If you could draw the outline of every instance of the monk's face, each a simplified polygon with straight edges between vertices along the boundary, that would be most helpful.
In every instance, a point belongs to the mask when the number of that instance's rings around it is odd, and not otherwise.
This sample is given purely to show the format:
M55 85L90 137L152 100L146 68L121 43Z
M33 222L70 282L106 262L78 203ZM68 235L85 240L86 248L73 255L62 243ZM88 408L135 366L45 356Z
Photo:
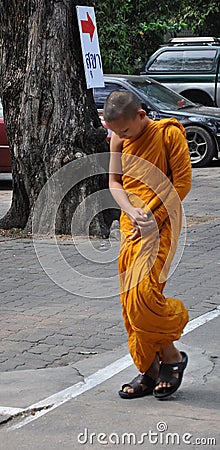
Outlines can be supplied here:
M110 122L106 122L107 127L115 133L119 138L124 139L135 139L143 130L150 119L146 116L146 112L143 109L139 110L135 118L131 118L129 119L122 116L118 119Z

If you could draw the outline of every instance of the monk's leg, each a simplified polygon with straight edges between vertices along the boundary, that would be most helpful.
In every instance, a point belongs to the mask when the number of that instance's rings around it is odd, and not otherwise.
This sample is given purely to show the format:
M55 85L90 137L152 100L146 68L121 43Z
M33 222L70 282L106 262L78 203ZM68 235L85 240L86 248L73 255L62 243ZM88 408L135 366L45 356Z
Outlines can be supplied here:
M148 348L148 355L151 359L152 363L151 362L147 363L148 369L144 372L142 372L142 366L136 360L134 353L134 348L136 347L135 343L138 341L136 333L130 321L130 317L127 313L127 309L125 306L122 301L122 313L126 330L127 330L128 336L129 347L130 353L140 373L144 373L154 380L156 381L158 377L159 371L159 363L160 361L159 356L155 351L155 356L152 355ZM127 392L129 394L133 394L134 388L128 385L123 388L123 392ZM145 384L141 384L143 391L150 387ZM141 348L138 348L139 353ZM148 360L148 358L145 359Z
M150 271L134 286L129 291L125 291L121 296L122 305L126 327L128 332L130 353L136 366L140 372L150 375L148 371L154 376L156 372L156 363L155 356L157 352L160 352L161 360L165 364L181 362L182 356L172 343L179 338L188 319L187 311L182 303L179 299L165 298L163 294L163 290L165 283L160 283L160 274L169 251L169 245L171 237L169 224L165 224L160 234L160 245L157 257ZM129 393L133 392L132 387L127 386L123 388ZM161 389L160 383L156 389L157 390ZM144 269L145 260L143 258L143 268ZM165 388L170 386L167 382ZM180 374L175 374L177 378Z

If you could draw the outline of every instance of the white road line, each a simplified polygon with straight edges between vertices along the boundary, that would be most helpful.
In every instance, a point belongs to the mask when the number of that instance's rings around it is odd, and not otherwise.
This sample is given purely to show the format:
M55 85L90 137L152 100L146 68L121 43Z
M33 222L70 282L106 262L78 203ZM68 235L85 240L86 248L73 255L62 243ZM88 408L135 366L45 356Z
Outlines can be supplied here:
M22 408L6 407L0 407L0 415L8 415L8 416L17 414L21 412L23 412L24 409Z
M220 305L218 305L215 309L209 312L195 318L190 321L189 321L184 330L182 335L185 335L197 328L216 318L220 315Z
M130 366L133 362L129 354L117 360L104 368L99 370L93 374L84 379L84 382L80 382L53 395L37 403L30 406L25 410L30 410L33 408L37 408L49 405L52 406L47 410L43 410L36 413L35 416L31 416L26 418L19 423L11 426L10 428L11 430L20 428L33 420L35 420L45 414L45 412L51 411L59 406L87 391L95 387L104 382L118 373L123 370Z
M18 423L11 426L7 430L13 430L18 429L39 418L45 414L62 405L68 401L97 386L119 373L133 364L133 362L129 354L117 360L111 364L101 369L84 379L84 382L80 382L49 397L37 403L30 406L22 411L30 410L33 408L38 408L50 405L52 406L47 409L43 409L42 411L36 412L34 416L30 416L25 418ZM216 309L191 320L184 329L183 336L191 332L197 328L216 318L220 315L220 304ZM0 408L0 415L3 409L6 411L6 407Z

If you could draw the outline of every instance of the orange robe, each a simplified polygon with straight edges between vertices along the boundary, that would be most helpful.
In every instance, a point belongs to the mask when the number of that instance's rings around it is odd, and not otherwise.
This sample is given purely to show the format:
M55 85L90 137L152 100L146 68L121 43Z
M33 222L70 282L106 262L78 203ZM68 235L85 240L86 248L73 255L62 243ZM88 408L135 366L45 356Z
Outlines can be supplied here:
M118 261L120 284L120 293L123 317L128 334L129 350L135 364L140 372L146 372L154 360L156 352L159 352L165 347L180 338L182 331L188 320L188 313L181 300L172 298L165 298L163 292L171 262L175 252L181 227L181 201L191 188L191 163L184 128L176 119L164 119L160 121L151 121L146 127L141 135L135 141L125 140L123 144L122 155L122 183L131 203L136 207L141 207L148 213L152 213L159 228L147 236L139 237L134 240L129 240L133 226L131 221L123 210L120 217L121 243Z

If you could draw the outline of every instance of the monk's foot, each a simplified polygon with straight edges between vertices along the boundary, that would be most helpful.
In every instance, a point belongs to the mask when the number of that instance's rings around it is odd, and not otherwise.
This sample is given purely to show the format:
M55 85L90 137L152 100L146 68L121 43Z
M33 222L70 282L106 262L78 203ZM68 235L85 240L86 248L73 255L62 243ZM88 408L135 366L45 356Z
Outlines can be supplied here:
M172 343L170 346L163 349L161 357L162 360L160 366L159 375L154 392L155 397L160 398L167 397L176 391L180 385L182 381L183 373L188 361L187 355L183 352L178 351Z
M154 388L156 384L156 380L158 376L159 370L159 360L158 356L156 356L154 361L151 366L145 373L141 374L140 374L136 377L130 382L122 386L122 388L119 392L120 397L123 398L134 398L141 397L147 395L152 394Z
M134 378L128 385L124 385L122 390L126 393L133 394L135 391L134 387L132 387L137 381L141 388L143 392L146 390L148 390L150 386L146 384L142 383L146 380L147 373L143 373ZM157 378L151 379L155 381L155 385L156 383L156 379ZM139 383L140 379L142 382Z
M162 350L161 361L163 364L173 364L178 363L182 361L182 356L181 354L176 347L172 344L172 345ZM157 391L161 390L160 389L168 387L168 388L171 387L171 383L170 382L162 381L155 387L156 392ZM179 377L179 373L177 372L173 372L172 375L177 378Z

